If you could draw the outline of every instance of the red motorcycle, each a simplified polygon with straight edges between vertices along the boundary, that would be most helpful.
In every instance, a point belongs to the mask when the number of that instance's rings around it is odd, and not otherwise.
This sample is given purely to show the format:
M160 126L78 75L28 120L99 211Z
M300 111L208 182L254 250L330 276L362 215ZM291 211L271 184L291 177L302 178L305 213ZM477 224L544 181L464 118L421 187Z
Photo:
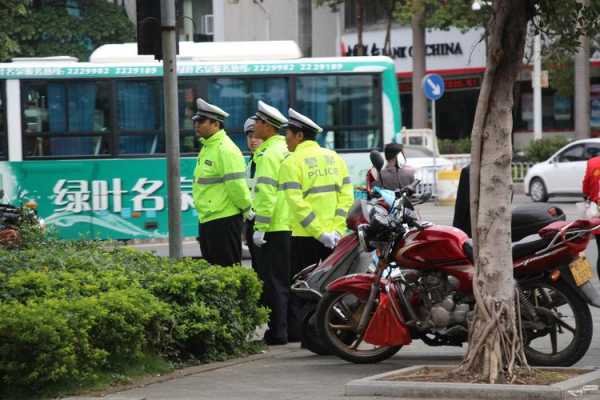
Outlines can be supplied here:
M419 221L405 192L397 192L397 203L390 210L364 201L356 202L348 216L349 228L356 230L363 251L376 250L379 257L375 273L360 273L341 277L330 283L318 306L315 319L319 336L332 352L343 359L356 363L373 363L387 359L414 339L419 339L431 346L453 345L460 346L468 339L468 322L474 308L472 281L474 273L472 243L465 233L455 228ZM591 284L592 272L590 264L579 254L586 249L592 231L600 228L600 219L554 222L538 230L538 234L513 244L514 274L518 286L525 351L529 364L547 366L569 366L580 360L590 346L593 330L592 318L588 304L600 307L600 296Z

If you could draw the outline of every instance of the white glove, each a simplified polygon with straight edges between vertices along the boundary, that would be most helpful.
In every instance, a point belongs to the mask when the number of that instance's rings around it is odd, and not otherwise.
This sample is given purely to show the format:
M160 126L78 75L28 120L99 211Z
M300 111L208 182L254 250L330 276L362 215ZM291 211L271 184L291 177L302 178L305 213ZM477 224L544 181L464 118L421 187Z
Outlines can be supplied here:
M256 231L253 234L253 240L254 244L258 247L260 247L266 243L268 242L264 239L265 233L266 232Z
M339 242L340 241L342 236L337 232L334 232L335 243L334 247L336 247Z
M253 220L255 217L255 212L254 212L251 207L249 210L244 213L244 220L249 221Z
M330 233L324 233L319 237L319 241L326 247L332 249L335 247L336 243L336 233L332 232Z

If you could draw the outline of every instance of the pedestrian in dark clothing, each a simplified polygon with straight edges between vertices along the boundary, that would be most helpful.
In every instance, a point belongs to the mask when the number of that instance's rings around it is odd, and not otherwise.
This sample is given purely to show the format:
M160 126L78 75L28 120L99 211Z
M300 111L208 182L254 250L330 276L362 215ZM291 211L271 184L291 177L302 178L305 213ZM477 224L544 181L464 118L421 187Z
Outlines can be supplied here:
M385 146L384 151L386 161L386 165L381 170L377 178L375 184L385 189L394 190L408 185L414 182L415 178L415 170L411 167L404 165L401 166L398 160L398 155L403 154L403 148L402 144L394 143L390 143Z
M470 164L461 169L454 211L453 226L465 232L470 238L471 236L470 200Z

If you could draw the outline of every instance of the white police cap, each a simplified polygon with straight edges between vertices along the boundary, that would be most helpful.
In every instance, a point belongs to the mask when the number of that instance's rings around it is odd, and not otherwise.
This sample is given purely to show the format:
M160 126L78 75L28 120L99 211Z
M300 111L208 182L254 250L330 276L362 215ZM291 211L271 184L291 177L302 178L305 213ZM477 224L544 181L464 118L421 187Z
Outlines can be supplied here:
M302 129L307 129L316 133L320 133L323 129L313 121L309 118L289 107L288 114L289 119L288 124L291 126Z
M278 129L287 124L289 122L282 113L274 107L267 104L260 100L258 102L258 110L256 113L256 117L268 123Z
M214 105L210 104L201 98L196 99L197 105L197 112L192 118L193 121L203 118L208 118L222 122L230 115L220 108Z
M255 127L256 118L257 117L253 116L247 119L244 124L244 131L246 134L251 131L254 131Z

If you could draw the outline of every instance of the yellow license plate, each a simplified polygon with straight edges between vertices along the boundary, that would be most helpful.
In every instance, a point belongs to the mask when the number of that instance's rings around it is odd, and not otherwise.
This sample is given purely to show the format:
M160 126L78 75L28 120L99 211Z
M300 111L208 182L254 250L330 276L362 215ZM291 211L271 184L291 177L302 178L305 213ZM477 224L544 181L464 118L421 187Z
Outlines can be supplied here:
M578 288L592 279L592 268L590 264L585 257L579 257L569 265L572 274L575 282Z

